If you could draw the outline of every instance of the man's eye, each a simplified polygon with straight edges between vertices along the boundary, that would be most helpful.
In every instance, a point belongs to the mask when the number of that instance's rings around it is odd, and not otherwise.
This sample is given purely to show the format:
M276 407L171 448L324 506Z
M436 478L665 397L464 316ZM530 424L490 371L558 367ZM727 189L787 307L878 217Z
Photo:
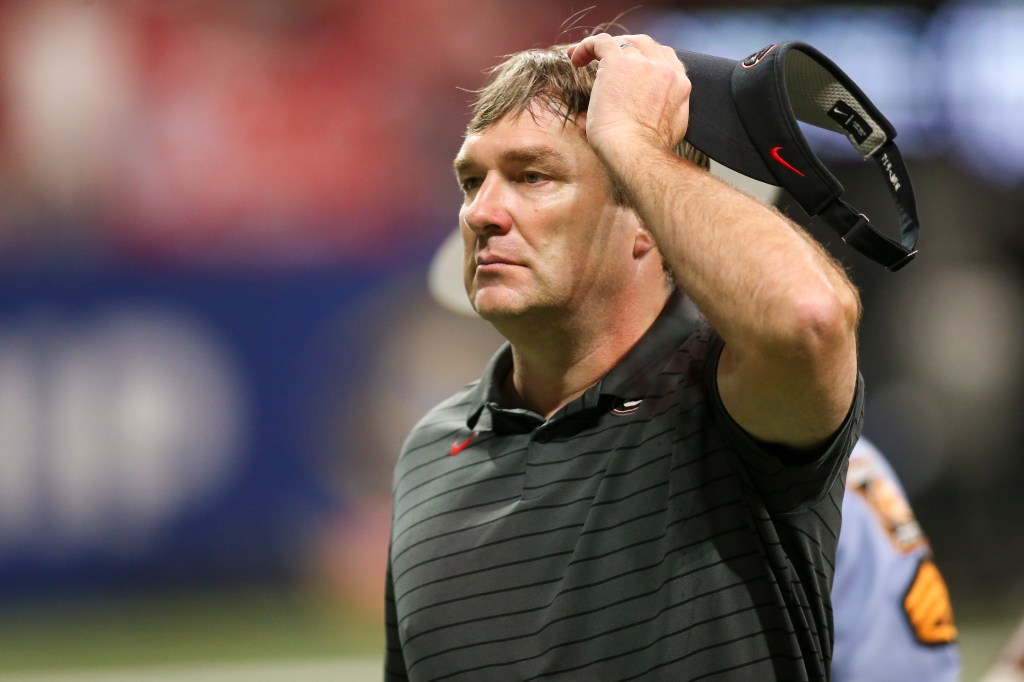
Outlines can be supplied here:
M471 177L460 180L460 185L461 189L465 192L471 191L479 187L480 183L478 178Z
M543 177L540 173L532 171L524 172L522 177L524 182L528 184L535 184L542 181Z

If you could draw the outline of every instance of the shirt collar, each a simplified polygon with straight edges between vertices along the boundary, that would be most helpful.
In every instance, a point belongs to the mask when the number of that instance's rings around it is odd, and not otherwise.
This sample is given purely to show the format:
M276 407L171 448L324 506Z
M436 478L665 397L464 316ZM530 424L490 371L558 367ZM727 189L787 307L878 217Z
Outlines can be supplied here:
M703 325L703 318L688 297L681 293L677 288L670 296L658 317L635 345L606 375L581 395L563 408L553 419L581 412L601 405L604 397L629 398L642 393L645 379L643 370L670 350L674 349ZM471 393L466 424L471 430L486 431L520 430L526 425L540 425L544 421L542 417L528 410L502 408L502 386L513 365L511 346L506 341L489 361L480 380Z

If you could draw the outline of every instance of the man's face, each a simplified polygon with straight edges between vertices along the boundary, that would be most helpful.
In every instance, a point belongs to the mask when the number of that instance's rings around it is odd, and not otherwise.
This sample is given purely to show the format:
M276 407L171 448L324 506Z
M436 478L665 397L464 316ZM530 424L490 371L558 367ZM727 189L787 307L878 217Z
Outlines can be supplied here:
M632 249L638 223L633 211L614 204L606 171L585 138L585 119L568 123L540 106L533 117L530 112L504 118L482 132L467 136L455 161L456 174L465 195L459 216L464 245L464 280L471 302L483 318L496 321L526 314L573 315L586 307L600 307L601 298L621 293L621 285L633 264Z

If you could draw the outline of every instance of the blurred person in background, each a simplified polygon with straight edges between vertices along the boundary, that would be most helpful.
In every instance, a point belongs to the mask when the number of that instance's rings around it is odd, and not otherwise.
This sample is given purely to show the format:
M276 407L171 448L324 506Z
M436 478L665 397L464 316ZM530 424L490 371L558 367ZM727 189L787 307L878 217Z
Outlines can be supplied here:
M526 51L502 63L480 96L455 166L465 197L460 213L467 289L476 310L507 339L480 379L430 412L410 434L396 468L388 578L386 679L487 678L523 679L564 674L601 678L729 675L731 679L828 679L833 648L829 599L845 462L859 434L862 406L855 337L860 302L850 281L818 244L777 212L715 178L697 163L674 152L686 132L690 84L675 53L646 37L597 34L568 49Z
M837 550L835 576L831 594L835 625L835 641L831 678L836 682L900 682L908 680L926 680L930 682L955 682L960 679L960 658L956 643L957 634L949 592L933 559L929 543L910 506L898 477L882 453L868 440L861 437L851 454L842 509L842 526Z

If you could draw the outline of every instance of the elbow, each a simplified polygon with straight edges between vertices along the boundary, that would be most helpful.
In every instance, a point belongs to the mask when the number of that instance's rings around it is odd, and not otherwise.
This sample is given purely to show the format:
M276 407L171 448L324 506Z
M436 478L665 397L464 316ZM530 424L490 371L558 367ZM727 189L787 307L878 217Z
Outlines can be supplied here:
M844 286L838 289L831 287L821 291L801 296L794 301L788 323L784 325L787 330L785 336L791 350L804 357L830 364L841 358L848 358L856 355L856 337L861 315L861 306L858 294L851 286Z

